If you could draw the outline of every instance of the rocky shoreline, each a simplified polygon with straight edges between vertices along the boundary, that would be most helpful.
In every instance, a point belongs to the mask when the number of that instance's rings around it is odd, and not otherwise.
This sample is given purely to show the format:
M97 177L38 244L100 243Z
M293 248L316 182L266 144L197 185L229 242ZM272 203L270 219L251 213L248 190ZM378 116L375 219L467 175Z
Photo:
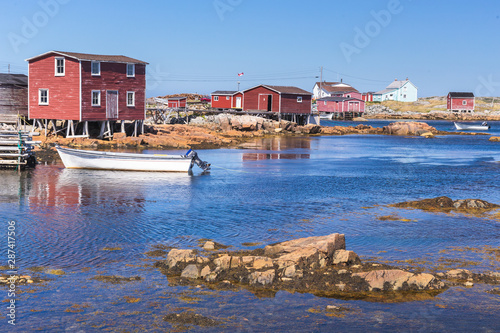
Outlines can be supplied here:
M326 126L310 125L300 126L295 123L287 121L277 121L251 116L238 116L223 114L215 116L200 117L191 120L189 124L159 125L146 125L144 134L137 137L128 136L124 133L116 132L110 140L101 140L93 138L67 138L49 133L46 137L42 131L38 138L42 143L37 149L37 161L48 161L57 157L54 148L55 144L79 148L106 149L125 149L140 150L149 148L156 149L208 149L228 147L237 147L241 144L253 138L266 138L288 136L315 136L363 134L386 135L421 136L429 138L438 135L474 135L486 133L456 132L439 131L423 122L396 122L382 128L377 128L367 125L353 123L353 126Z

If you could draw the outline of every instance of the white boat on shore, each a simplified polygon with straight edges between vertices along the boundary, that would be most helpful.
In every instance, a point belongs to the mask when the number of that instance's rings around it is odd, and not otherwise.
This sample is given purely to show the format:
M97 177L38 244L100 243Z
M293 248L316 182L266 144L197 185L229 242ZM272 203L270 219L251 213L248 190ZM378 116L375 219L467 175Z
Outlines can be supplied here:
M484 122L480 125L471 125L467 124L459 123L454 122L455 128L458 130L470 130L481 131L485 131L490 129L490 126L485 122Z
M125 153L94 151L65 148L55 145L65 167L72 169L96 169L109 170L132 171L146 171L169 172L190 172L195 163L204 171L210 170L210 164L200 160L196 152L190 150L184 155L147 154Z

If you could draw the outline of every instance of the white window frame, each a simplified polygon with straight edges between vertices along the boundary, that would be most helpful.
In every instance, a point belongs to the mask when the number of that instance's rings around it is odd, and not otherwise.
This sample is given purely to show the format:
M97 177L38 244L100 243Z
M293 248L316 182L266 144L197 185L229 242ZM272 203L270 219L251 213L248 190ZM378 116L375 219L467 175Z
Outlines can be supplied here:
M55 76L65 76L65 58L63 57L55 57ZM62 60L62 73L58 73L58 61L61 60Z
M49 105L49 89L44 88L40 88L39 91L39 105ZM44 103L42 100L42 92L46 92L46 100Z
M127 78L128 77L135 77L135 64L127 64L126 69ZM129 74L129 68L132 68L132 74ZM130 66L132 67L129 67Z
M226 100L230 100L230 97L228 96L226 96Z
M214 96L214 101L219 101L219 96Z
M325 107L327 105L327 101L325 99L324 103Z
M94 76L100 76L101 74L101 62L97 61L91 61L91 75ZM94 73L93 68L94 64L97 64L98 68L98 72L96 73Z
M135 92L133 91L127 91L126 97L127 99L127 107L135 107ZM129 94L132 94L132 104L129 103Z
M299 96L297 98L297 103L302 103L302 98L303 97Z
M463 106L467 105L467 100L462 100L462 105L465 105Z
M100 107L101 105L101 91L99 90L92 90L91 95L91 105L96 107ZM94 103L94 93L97 93L98 95L98 104Z

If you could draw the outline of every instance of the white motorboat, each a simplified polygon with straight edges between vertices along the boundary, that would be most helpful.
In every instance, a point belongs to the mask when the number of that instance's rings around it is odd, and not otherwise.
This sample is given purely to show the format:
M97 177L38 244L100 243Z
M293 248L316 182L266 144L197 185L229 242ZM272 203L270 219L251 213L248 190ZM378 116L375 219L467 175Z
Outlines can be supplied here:
M458 130L469 130L482 131L489 130L490 128L490 126L485 122L484 122L480 125L458 123L454 122L455 128Z
M204 171L210 170L210 164L199 159L197 153L191 150L184 155L147 154L125 153L94 151L65 148L55 145L65 167L72 169L97 169L110 170L133 171L150 171L173 172L190 172L195 163Z
M320 115L320 119L327 120L332 120L333 118L333 113L321 113Z

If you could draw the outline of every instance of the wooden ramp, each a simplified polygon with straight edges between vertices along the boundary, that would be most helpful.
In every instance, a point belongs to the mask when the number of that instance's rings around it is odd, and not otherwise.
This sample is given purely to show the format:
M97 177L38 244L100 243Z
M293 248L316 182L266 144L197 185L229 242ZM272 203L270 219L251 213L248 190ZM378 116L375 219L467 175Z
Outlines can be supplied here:
M19 131L0 131L0 167L7 168L12 167L19 168L23 168L27 166L34 166L36 162L34 154L34 145L42 143L39 141L33 141L32 137L40 134L31 132Z

